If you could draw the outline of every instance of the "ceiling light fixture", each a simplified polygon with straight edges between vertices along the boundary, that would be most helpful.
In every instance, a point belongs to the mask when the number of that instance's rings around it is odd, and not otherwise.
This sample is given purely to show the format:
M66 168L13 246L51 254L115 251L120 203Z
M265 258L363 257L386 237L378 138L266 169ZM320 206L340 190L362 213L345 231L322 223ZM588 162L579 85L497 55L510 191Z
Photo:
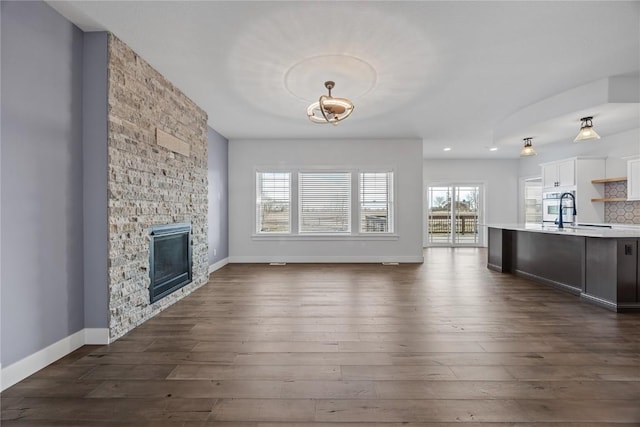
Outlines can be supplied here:
M577 142L594 139L600 139L600 136L594 131L592 121L594 117L590 116L588 117L584 117L580 119L582 123L581 122L581 127L579 132L577 136L574 140L574 142Z
M524 141L524 146L521 151L520 154L521 157L532 156L538 155L535 151L532 146L532 137L528 137L523 139Z
M351 101L345 98L335 98L331 96L331 91L336 84L332 81L325 81L325 86L328 90L328 95L321 95L318 102L315 102L308 107L307 114L310 120L314 123L324 124L325 123L330 123L335 126L341 121L345 119L352 113L354 106Z
M447 152L452 150L452 148L450 147L446 147L442 149L444 150L443 151Z

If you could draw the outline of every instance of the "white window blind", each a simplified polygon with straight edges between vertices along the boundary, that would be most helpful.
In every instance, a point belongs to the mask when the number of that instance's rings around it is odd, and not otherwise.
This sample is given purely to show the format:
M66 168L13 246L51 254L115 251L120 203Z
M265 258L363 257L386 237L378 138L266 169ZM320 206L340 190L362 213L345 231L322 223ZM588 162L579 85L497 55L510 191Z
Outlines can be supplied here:
M343 172L303 172L298 174L299 180L299 232L304 233L350 233L351 201L351 174Z
M393 172L365 172L360 174L359 186L360 198L360 232L364 233L387 232L393 232Z
M259 233L289 233L291 220L290 209L291 204L290 197L290 172L258 172L256 175L256 231Z

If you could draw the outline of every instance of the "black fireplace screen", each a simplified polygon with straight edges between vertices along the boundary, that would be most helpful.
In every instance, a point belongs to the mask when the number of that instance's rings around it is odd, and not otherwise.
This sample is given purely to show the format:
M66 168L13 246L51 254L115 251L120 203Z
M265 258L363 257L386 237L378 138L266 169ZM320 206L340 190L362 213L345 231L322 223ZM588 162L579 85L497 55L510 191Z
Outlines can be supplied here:
M192 278L191 224L186 223L155 226L150 229L150 276L151 282L149 290L151 303L159 300L191 282Z

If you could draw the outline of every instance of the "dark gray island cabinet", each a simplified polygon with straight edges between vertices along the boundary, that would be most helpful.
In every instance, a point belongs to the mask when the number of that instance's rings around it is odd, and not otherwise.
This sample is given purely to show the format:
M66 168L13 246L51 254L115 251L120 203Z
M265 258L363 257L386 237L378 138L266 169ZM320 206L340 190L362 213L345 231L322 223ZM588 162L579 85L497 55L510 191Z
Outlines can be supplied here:
M553 227L514 225L488 226L488 269L518 275L578 295L584 300L614 311L640 311L640 275L639 268L640 230L620 229L598 229L574 227L559 229Z

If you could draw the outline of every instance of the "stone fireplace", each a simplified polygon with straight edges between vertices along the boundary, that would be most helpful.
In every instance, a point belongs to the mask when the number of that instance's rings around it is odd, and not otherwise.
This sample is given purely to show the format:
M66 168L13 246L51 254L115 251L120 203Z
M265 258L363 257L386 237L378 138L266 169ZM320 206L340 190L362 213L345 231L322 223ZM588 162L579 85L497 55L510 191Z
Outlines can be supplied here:
M111 341L118 338L204 284L208 281L207 214L207 114L114 35L108 33L108 83L107 92L108 110L107 119L108 172L107 183L108 241L109 335ZM178 257L172 261L164 260L155 265L157 251L164 251L168 243L177 243ZM189 226L189 232L174 234L176 226ZM167 282L162 284L162 275L176 275ZM160 144L158 135L171 143ZM190 271L184 271L185 263L189 264ZM185 261L185 256L190 256L192 261ZM160 283L152 283L155 277Z

